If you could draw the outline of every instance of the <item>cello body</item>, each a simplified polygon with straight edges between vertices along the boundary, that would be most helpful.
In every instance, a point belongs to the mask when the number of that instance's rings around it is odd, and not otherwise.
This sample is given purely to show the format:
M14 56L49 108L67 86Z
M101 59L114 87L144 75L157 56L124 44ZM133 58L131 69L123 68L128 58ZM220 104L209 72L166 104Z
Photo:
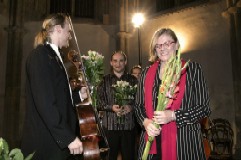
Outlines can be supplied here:
M86 87L87 91L87 98L77 104L75 104L79 122L80 133L80 137L81 141L83 144L83 154L82 159L85 160L108 160L109 147L108 144L107 139L100 123L99 116L98 116L96 108L92 106L91 92L89 89L91 88L86 77L85 69L83 65L78 45L76 37L74 31L73 25L71 21L70 16L69 18L70 24L72 28L73 34L78 52L74 50L69 51L67 57L68 55L68 60L76 67L77 71L76 73L79 81L81 82L79 87Z
M109 149L107 141L100 129L100 123L97 122L97 115L92 105L78 105L76 107L79 119L79 124L80 130L81 140L83 144L83 156L84 160L102 160L106 159L107 156L108 158L108 153Z

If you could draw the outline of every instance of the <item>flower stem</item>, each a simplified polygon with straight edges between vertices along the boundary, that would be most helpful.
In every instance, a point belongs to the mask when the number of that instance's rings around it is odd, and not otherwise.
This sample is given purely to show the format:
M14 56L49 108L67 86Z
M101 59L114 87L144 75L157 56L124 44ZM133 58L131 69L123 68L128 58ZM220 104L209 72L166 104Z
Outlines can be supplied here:
M151 146L154 140L154 137L152 136L148 136L148 140L147 140L145 148L142 156L142 160L147 160L148 155L151 148ZM153 123L156 128L159 128L161 126L159 124Z
M146 160L148 156L152 142L153 142L154 138L149 136L148 138L148 142L147 140L146 145L142 156L142 160Z

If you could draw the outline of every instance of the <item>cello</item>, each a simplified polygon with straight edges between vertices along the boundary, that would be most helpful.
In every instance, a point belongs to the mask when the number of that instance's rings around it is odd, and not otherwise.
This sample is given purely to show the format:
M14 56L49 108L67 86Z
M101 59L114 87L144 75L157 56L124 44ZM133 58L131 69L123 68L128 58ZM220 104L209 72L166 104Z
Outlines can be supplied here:
M78 78L81 82L81 86L83 86L87 88L87 98L81 102L75 105L79 121L80 135L81 142L83 143L83 160L103 160L107 158L105 157L108 157L109 148L108 144L107 139L100 123L99 116L98 116L96 108L92 106L92 102L91 95L89 89L90 88L88 82L84 67L82 61L79 48L73 26L70 16L68 16L69 21L75 41L78 52L74 51L68 53L68 60L75 66L77 70L77 74Z

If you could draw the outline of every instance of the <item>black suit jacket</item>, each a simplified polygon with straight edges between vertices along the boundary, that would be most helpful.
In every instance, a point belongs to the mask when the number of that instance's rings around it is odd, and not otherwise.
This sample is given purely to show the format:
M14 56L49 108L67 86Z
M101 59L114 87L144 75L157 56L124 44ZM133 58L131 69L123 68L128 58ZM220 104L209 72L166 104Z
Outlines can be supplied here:
M68 145L75 139L78 128L77 127L77 115L72 103L71 98L67 76L64 68L60 60L54 50L48 45L41 45L34 49L27 59L26 66L26 102L27 106L26 111L26 116L23 131L23 135L21 148L25 156L31 153L35 152L34 159L45 160L57 160L66 159L69 155Z

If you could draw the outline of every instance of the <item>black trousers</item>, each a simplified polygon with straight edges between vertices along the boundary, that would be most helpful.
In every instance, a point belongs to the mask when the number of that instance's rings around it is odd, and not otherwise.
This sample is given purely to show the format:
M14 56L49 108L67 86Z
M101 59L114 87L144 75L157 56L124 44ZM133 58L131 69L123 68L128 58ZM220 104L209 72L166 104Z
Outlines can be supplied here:
M131 129L133 130L122 130L118 131L116 130L112 131L110 130L106 130L106 135L110 149L109 156L109 160L117 160L118 152L120 151L122 156L122 160L134 160L135 154L134 156L135 152L136 133L135 129Z

